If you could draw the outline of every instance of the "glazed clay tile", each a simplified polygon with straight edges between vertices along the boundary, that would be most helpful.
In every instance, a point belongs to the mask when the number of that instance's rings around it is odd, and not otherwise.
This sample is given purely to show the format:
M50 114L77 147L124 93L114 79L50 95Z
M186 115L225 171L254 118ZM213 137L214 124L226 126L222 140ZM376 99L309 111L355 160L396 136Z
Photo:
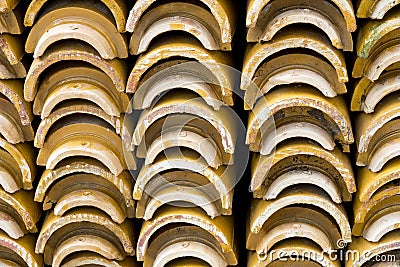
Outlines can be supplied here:
M398 54L400 50L400 44L397 44L390 47L385 48L382 50L378 50L374 51L372 55L366 59L358 58L357 59L355 66L353 70L353 77L357 78L362 77L366 77L371 81L375 81L379 79L379 78L385 70L389 69L391 65L399 62ZM364 69L362 75L358 74L358 67L363 63L361 62L365 62Z
M287 53L283 55L277 56L265 62L257 68L256 73L252 79L252 84L245 90L245 109L252 109L257 100L264 95L272 91L277 87L281 85L294 84L302 83L303 84L307 84L316 88L325 96L331 98L347 92L347 89L345 83L339 81L338 76L336 75L334 67L330 64L324 61L324 59L315 55L304 54L294 53Z
M255 234L259 234L263 226L272 215L279 210L285 207L302 204L302 205L307 204L324 210L334 218L341 232L341 237L347 242L351 242L351 231L349 222L347 218L347 215L342 205L334 204L327 196L316 190L312 191L308 190L303 190L304 188L300 187L295 190L291 190L291 192L286 192L282 194L280 198L272 201L258 200L253 200L254 202L250 219L250 231Z
M286 180L281 175L300 175L303 179L314 172L318 172L331 180L331 187L327 189L328 191L337 192L336 188L340 189L341 198L345 201L351 201L351 193L356 192L356 186L353 171L348 156L336 149L331 152L324 149L316 144L299 140L297 140L278 147L275 153L267 156L257 155L253 155L252 166L252 179L250 185L255 197L260 198L267 196L269 187L278 179L278 182ZM309 183L318 185L321 181L314 181L309 177ZM304 183L305 180L298 180L299 183ZM291 178L291 183L296 181ZM324 186L322 189L326 189ZM290 173L292 171L295 173Z
M173 262L175 267L183 267L187 266L198 267L205 267L209 266L209 264L199 259L187 257L183 257L185 258L179 258L174 260L174 262Z
M18 163L15 160L6 150L0 149L0 171L2 179L0 181L1 186L6 192L10 193L14 193L23 188L23 180L21 171L20 171Z
M71 157L83 156L90 157L99 160L108 167L111 172L115 175L119 175L121 172L129 167L134 169L136 166L132 153L123 153L122 140L118 135L99 125L88 123L78 123L65 126L57 130L49 135L48 139L40 150L37 159L37 164L41 166L46 166L47 169L53 169L62 160Z
M19 166L18 171L18 176L22 178L23 189L29 190L32 189L32 182L35 177L36 173L36 167L34 161L34 152L32 148L32 144L27 142L14 145L11 144L4 139L0 138L0 148L1 148L10 155L17 164Z
M89 252L77 252L79 253L75 253L69 257L64 261L63 262L63 266L66 267L75 267L79 265L79 264L84 265L95 265L107 267L137 267L139 266L134 257L125 257L125 259L121 261L109 260L105 258L98 254Z
M331 218L327 216L322 212L310 207L289 206L276 211L267 221L263 226L262 230L257 234L252 233L249 228L247 231L247 238L246 247L250 250L255 250L260 258L265 257L270 251L273 246L286 239L301 238L306 238L312 240L324 250L329 251L338 247L337 242L341 236L335 221Z
M105 4L113 15L116 24L119 32L125 32L125 23L128 11L124 0L102 0L101 2ZM25 16L24 21L25 26L32 26L34 23L36 18L45 4L49 1L45 0L32 0L29 5L26 12Z
M94 207L109 215L115 223L122 223L129 214L131 218L134 211L133 207L127 207L121 194L113 188L112 184L97 176L90 174L74 174L64 178L56 183L46 192L46 196L43 202L43 210L49 210L53 205L53 211L55 215L61 216L70 210L80 207Z
M77 2L75 3L59 1L57 4L57 8L43 9L40 17L33 26L29 34L25 44L25 51L28 53L33 53L34 58L41 57L51 45L61 40L76 39L84 42L92 46L104 59L125 58L128 56L128 46L125 36L118 32L113 22L113 18L102 12L100 7L94 4L98 1L92 2Z
M392 12L382 20L372 20L367 22L361 29L359 33L357 44L357 53L358 57L363 58L368 58L374 50L379 46L380 40L386 35L399 28L400 24L400 20L397 12Z
M178 256L178 252L180 256L189 257L193 257L202 258L206 262L210 264L210 266L214 266L219 267L226 266L226 263L222 257L217 257L219 256L217 252L208 246L200 242L190 241L192 242L183 241L185 242L178 242L174 244L170 245L159 253L156 258L155 262L155 266L161 266L171 260ZM179 248L183 247L181 246L186 246L190 247L183 250ZM152 265L148 265L144 264L144 266L154 266Z
M38 229L37 230L36 223L40 220L41 211L37 203L33 203L33 192L21 190L13 194L10 194L2 190L0 190L1 211L9 216L13 218L13 221L19 225L16 233L14 230L16 225L12 226L12 222L11 220L9 225L5 220L2 225L7 233L12 237L21 237L18 232L23 233L29 232L32 233L36 233Z
M395 120L400 116L400 110L397 104L397 102L400 96L399 94L393 94L391 98L387 98L378 105L373 113L369 114L365 114L361 113L356 118L356 136L358 151L358 158L364 158L364 154L372 150L375 144L376 140L380 140L376 136L379 132L383 130L384 126L390 122L390 121ZM381 134L387 134L387 132L383 132Z
M97 86L90 83L82 82L67 82L55 88L47 97L43 104L42 114L41 115L42 119L49 117L54 108L61 103L71 100L77 99L80 100L85 100L94 103L98 106L109 115L116 117L119 117L123 111L110 95L105 92L103 88Z
M166 207L161 211L150 221L145 221L142 226L138 241L137 252L137 258L140 262L144 260L148 250L151 246L151 238L158 229L162 229L166 227L170 224L179 223L196 226L210 233L219 245L229 265L237 265L237 254L236 254L233 236L233 224L232 217L228 216L223 216L211 219L199 209L187 209L172 207Z
M156 175L169 170L177 169L176 168L197 173L203 176L205 176L218 192L222 203L222 207L226 209L231 209L232 205L233 190L234 182L236 181L235 174L232 168L221 167L215 170L209 167L207 163L203 160L199 160L197 154L190 151L180 151L177 153L176 151L170 153L167 157L163 155L157 161L152 164L147 166L143 166L138 175L133 192L133 199L140 200L146 190L146 187L150 180L155 179L163 179L162 176L158 176ZM186 156L182 158L182 154Z
M385 185L396 180L399 174L398 167L400 161L396 158L391 161L379 172L374 172L370 171L367 167L359 168L357 179L357 186L358 190L357 195L358 199L362 202L366 202L370 200L379 189Z
M14 262L19 260L15 259L13 260L1 259L0 259L0 264L2 264L2 266L9 267L15 267L19 266L18 263Z
M143 267L160 266L164 266L178 258L182 257L186 258L190 257L200 259L206 262L211 266L220 267L224 267L228 265L228 261L222 251L220 246L213 236L206 231L199 227L184 225L178 225L178 226L165 230L154 238L150 244L145 257Z
M187 130L183 130L179 128L174 129L169 128L164 130L160 136L148 147L145 161L145 165L148 165L154 162L155 158L165 150L170 148L177 147L184 147L198 152L201 156L211 167L216 168L223 164L228 164L231 162L222 162L217 145L210 137L205 139L202 135L192 131Z
M285 27L294 24L310 24L322 30L328 37L334 47L348 51L353 51L353 46L352 37L350 31L348 31L345 19L340 12L340 10L328 1L323 1L317 4L311 1L273 1L270 3L262 10L256 25L248 29L247 42L271 41L277 32L281 30L285 30Z
M209 50L231 50L230 42L225 44L222 42L221 35L218 23L210 12L203 8L193 4L175 2L161 5L151 9L144 15L139 20L135 30L132 35L130 43L130 52L136 55L146 51L153 39L166 32L179 30L184 31L192 35L199 40L204 47Z
M3 79L11 79L26 78L26 72L25 65L21 62L24 52L22 45L24 45L19 36L6 34L0 34L0 56L1 60L0 61L1 65L0 78Z
M147 128L143 138L140 142L137 151L137 156L141 158L145 158L145 165L151 164L160 153L169 148L176 147L184 147L197 152L204 158L211 167L217 168L221 165L233 165L233 155L226 152L223 143L224 131L214 128L219 124L213 123L212 125L202 118L195 116L170 114L158 120L157 120ZM221 111L212 111L218 115ZM191 107L190 103L187 103L188 109ZM196 101L202 106L204 106L200 101ZM143 120L139 122L139 128ZM214 121L209 119L208 121ZM195 101L190 101L191 103Z
M400 4L400 1L396 0L392 1L384 0L362 0L357 3L357 7L356 8L357 12L356 14L358 18L359 18L382 19L389 10L393 8L397 5Z
M280 242L285 242L283 241L289 239L292 241L298 238L310 240L315 243L325 251L329 251L329 249L332 249L331 244L329 239L323 231L318 227L313 225L295 221L295 222L280 225L272 229L262 237L261 243L262 242L267 244L263 245L267 248L271 248ZM267 253L261 250L258 254L260 258Z
M5 139L12 144L15 144L20 143L25 141L24 139L24 135L23 133L20 125L18 125L14 118L7 111L1 110L0 111L0 133L2 137L3 135ZM3 101L0 100L1 105L2 104L6 104L5 106L9 108L12 105L6 105L10 103L5 100Z
M368 145L364 145L363 148L360 146L360 151L357 156L357 160L356 164L359 166L367 166L371 171L376 172L380 171L390 160L396 157L400 154L400 150L398 146L400 141L398 133L398 120L395 119L382 124L376 131L371 134L371 137L367 138L365 143Z
M0 102L0 133L9 143L14 144L21 143L27 141L32 141L34 136L32 135L34 134L31 125L23 125L17 110L16 110L14 105L9 101L1 97Z
M212 124L219 134L221 138L225 153L232 154L234 153L236 142L236 136L235 125L237 122L228 108L223 107L219 110L215 111L200 99L192 98L192 94L181 94L179 95L172 95L169 97L165 97L160 101L151 109L144 110L141 114L136 125L132 138L132 145L139 145L143 140L146 133L150 126L158 120L168 115L177 114L188 114L202 118ZM181 127L187 122L182 122Z
M6 57L7 61L12 65L16 65L19 64L24 54L24 51L21 45L23 43L19 37L17 36L12 35L8 34L1 34L0 37L0 46L2 54Z
M27 234L27 231L23 225L21 227L21 224L18 219L20 218L15 218L11 215L15 215L13 214L9 214L5 212L1 211L0 212L0 219L1 225L0 229L5 233L11 238L16 240L22 237L26 234Z
M264 7L268 5L272 0L249 0L248 3L247 8L246 25L248 28L252 28L256 26L261 16L262 11ZM347 26L348 32L354 32L357 28L355 15L354 14L353 7L351 1L347 0L331 0L337 6L345 19Z
M102 59L94 49L83 44L72 42L56 44L48 49L42 57L34 59L28 73L24 86L24 99L30 102L33 101L40 85L39 81L43 72L50 67L58 62L71 61L77 61L86 62L98 68L108 75L113 82L117 91L122 92L125 90L126 72L126 66L123 61L119 59L107 60Z
M373 113L375 109L382 99L388 95L399 90L400 88L400 71L396 69L382 73L378 80L372 82L364 77L359 80L354 90L352 98L351 107L351 111L362 111L365 113Z
M399 222L398 218L400 211L395 210L385 214L379 214L379 217L371 217L365 225L363 230L362 235L365 239L371 242L379 242L383 237L389 233L398 229Z
M148 182L141 198L137 203L136 208L136 218L143 218L146 220L150 220L153 216L155 212L165 201L157 202L158 197L153 197L157 194L170 199L180 199L188 203L192 203L194 199L190 196L193 192L196 202L192 204L200 207L212 218L222 215L231 215L232 211L229 209L224 209L222 206L221 199L217 190L206 177L194 172L183 170L173 170L162 173L157 179L152 179Z
M21 34L22 34L25 28L24 29L23 21L23 17L25 10L25 5L24 1L20 1L20 4L12 8L6 7L6 1L1 1L4 3L0 4L0 16L1 20L0 25L0 33Z
M196 39L190 38L174 36L165 40L163 39L149 47L146 53L140 55L135 64L130 74L127 85L126 92L129 93L134 93L138 88L142 76L150 69L160 61L175 57L188 58L199 62L208 68L211 72L215 74L222 91L222 95L227 98L223 100L229 105L233 105L232 93L233 87L233 78L229 70L224 65L230 66L232 63L232 59L228 56L229 54L223 52L206 50Z
M307 184L314 185L322 189L329 195L333 202L338 203L342 203L342 198L339 186L335 182L332 178L320 172L312 170L293 170L282 174L275 179L269 186L265 194L264 199L269 200L276 199L281 192L290 187L294 185L301 184Z
M280 143L291 139L300 137L309 139L316 142L320 144L324 149L332 151L335 146L335 141L328 131L319 126L312 123L304 122L291 122L281 125L273 132L273 131L263 134L262 133L263 142L260 151L261 155L268 155L273 152L276 146ZM275 141L273 136L275 135Z
M131 175L125 171L118 176L113 175L105 166L95 159L85 158L72 158L64 161L53 170L45 170L41 177L35 192L35 201L39 202L43 202L43 208L46 210L51 208L51 203L47 203L46 200L48 191L58 182L79 173L86 174L99 184L103 184L107 185L107 189L114 192L115 195L122 199L127 211L128 217L133 217L134 213L134 202L132 198L132 193L133 187ZM100 178L104 180L104 182L99 182Z
M183 114L169 114L169 115L157 120L147 129L143 139L137 148L137 157L142 158L149 158L148 152L153 143L163 135L160 134L164 131L170 130L189 131L202 137L208 144L212 143L215 147L215 151L210 152L212 153L216 152L218 154L211 154L207 155L208 159L212 158L217 160L218 162L222 162L226 165L234 165L234 159L233 154L225 152L225 146L223 142L224 135L221 136L220 132L208 121L201 117L193 115ZM122 135L124 140L131 142L130 136L126 136L126 127Z
M0 80L0 91L2 95L6 98L13 104L19 115L22 125L26 126L30 126L31 122L33 119L32 109L31 104L25 101L23 95L23 82L19 80Z
M106 114L103 110L96 105L90 103L72 102L69 106L61 107L57 109L44 119L42 119L37 129L35 138L34 143L35 147L39 148L43 147L48 133L52 127L57 121L65 119L71 116L78 116L82 114L89 115L100 118L114 128L116 133L120 135L121 127L121 122L119 118Z
M383 238L379 243L375 243L369 242L363 238L355 238L353 243L349 245L349 249L359 251L360 256L355 259L351 259L348 261L346 261L345 267L361 266L369 260L369 259L381 254L393 252L399 248L399 242L400 236L398 231L394 231Z
M156 192L148 202L143 216L143 220L148 220L152 219L156 211L164 205L169 203L180 202L190 203L195 206L200 207L212 218L214 218L222 214L222 208L217 206L213 204L213 200L212 196L209 196L209 193L195 188L189 188L181 186L176 186L172 185ZM231 215L231 212L225 212L224 216L225 215Z
M21 1L19 0L1 0L0 3L0 12L5 12L13 10L18 4Z
M270 58L275 54L281 51L294 48L309 49L319 54L331 63L330 64L336 69L338 78L340 82L348 82L348 76L344 56L341 51L338 50L331 45L330 41L319 34L310 30L304 29L297 29L297 28L291 31L284 31L276 35L274 39L270 42L264 43L258 43L253 45L249 45L244 57L244 61L242 71L241 89L246 90L251 85L250 82L256 74L256 70L265 60Z
M308 122L318 126L323 130L327 131L334 139L342 144L343 152L349 152L349 145L353 143L354 139L348 110L343 98L339 97L331 99L327 99L316 90L311 87L304 85L298 86L285 86L266 95L258 101L249 117L246 144L250 144L250 150L263 153L262 146L269 140L265 140L269 132L263 129L270 124L274 123L276 127L292 121L301 122ZM329 142L322 132L321 139ZM285 115L282 120L278 119L283 116L278 116L281 112ZM317 134L314 131L310 137Z
M159 99L158 96L164 94L177 90L181 90L183 89L197 93L208 105L212 106L215 110L219 110L223 104L229 105L229 103L233 103L232 97L226 96L223 95L223 91L218 81L216 74L211 72L206 66L197 61L180 59L175 60L169 60L156 65L147 71L141 78L137 89L133 97L133 107L136 109L144 109L149 108L155 104Z
M200 0L200 2L208 7L218 23L221 37L224 44L227 43L229 46L233 37L236 20L235 13L232 6L230 2L226 0ZM143 15L150 7L154 3L158 2L155 0L147 1L149 0L138 0L135 4L130 12L127 23L126 29L130 32L134 32L139 22Z
M359 37L357 43L357 54L358 56L354 64L352 75L355 78L359 78L363 77L367 78L371 81L376 81L386 71L398 69L397 63L398 65L399 59L398 55L399 45L398 36L400 32L400 27L399 29L400 22L396 13L391 12L381 21L371 21L365 24L359 34Z
M112 221L107 215L96 209L87 208L85 209L76 209L72 212L68 212L61 217L49 212L46 218L36 243L36 253L45 253L45 260L46 264L51 264L57 248L56 244L66 240L69 236L60 235L60 231L69 231L75 235L85 233L95 232L97 236L105 238L110 242L118 246L120 255L134 255L133 242L133 225L127 221L119 225ZM106 235L102 234L102 232L112 234ZM76 233L76 229L82 230Z
M14 240L2 233L0 233L0 254L6 254L10 257L8 261L13 263L18 266L25 265L31 267L43 267L43 258L39 255L35 253L34 248L35 243L36 239L36 236L30 234L25 236L18 240ZM15 266L14 264L10 266Z
M398 228L398 222L395 215L397 215L399 211L399 207L397 204L400 198L398 193L398 188L393 187L393 189L388 187L382 190L365 203L361 203L357 200L354 207L356 216L352 231L354 236L363 236L372 241L377 242L387 233Z
M63 241L59 244L55 250L51 266L55 267L59 267L64 259L70 255L77 252L85 250L86 251L92 251L97 253L108 259L113 260L122 260L124 257L112 243L100 237L93 235L77 235Z
M130 113L131 109L129 103L129 97L123 92L118 92L115 85L110 77L105 73L94 66L88 66L81 62L63 62L62 66L57 65L56 67L46 70L46 74L41 81L38 90L37 94L34 100L33 111L35 115L40 115L43 119L47 117L58 103L70 100L78 100L82 99L94 103L104 110L107 114L119 117L121 113L125 112Z
M98 191L90 190L77 190L73 192L60 198L54 208L54 211L56 215L62 216L65 212L78 206L92 206L100 209L109 214L112 219L117 223L121 223L125 220L126 216L125 210L119 206L120 204L110 196L104 193Z

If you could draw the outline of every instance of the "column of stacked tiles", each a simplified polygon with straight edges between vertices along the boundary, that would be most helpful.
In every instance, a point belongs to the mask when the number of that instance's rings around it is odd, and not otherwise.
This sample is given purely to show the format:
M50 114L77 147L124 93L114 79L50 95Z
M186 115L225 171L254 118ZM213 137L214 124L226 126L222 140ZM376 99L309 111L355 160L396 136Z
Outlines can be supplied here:
M133 94L133 108L139 112L138 116L127 116L124 131L124 143L143 161L134 186L133 197L137 202L136 217L144 220L137 244L137 261L143 261L144 266L163 266L168 263L174 266L224 266L237 264L237 256L233 229L232 202L235 173L231 171L234 162L235 138L234 118L229 117L228 106L233 105L232 89L233 79L225 66L231 64L231 43L235 22L230 1L194 1L190 3L177 1L169 2L138 0L134 5L127 22L127 31L132 32L130 43L130 52L138 57L129 77L126 92Z
M34 144L39 150L36 160L37 165L43 166L45 170L38 178L34 199L41 205L46 214L35 248L36 253L43 254L45 264L53 266L72 266L98 264L106 266L135 266L134 223L129 218L134 217L134 202L132 197L133 179L128 170L135 168L135 160L132 155L123 153L121 133L122 118L124 113L129 111L129 99L124 92L127 78L126 60L128 53L128 41L123 33L128 12L123 0L114 5L106 1L62 1L31 1L26 13L24 22L30 29L25 45L26 53L33 53L33 61L27 74L23 91L25 100L33 104L33 114L41 117L34 139Z
M357 28L351 1L336 1L280 0L270 1L253 0L248 2L246 23L248 47L244 58L241 89L245 91L245 109L250 110L246 141L253 153L250 187L254 197L248 223L246 247L249 251L248 266L340 266L339 256L332 255L352 241L350 225L343 202L350 202L356 189L354 177L349 157L350 145L354 142L349 113L343 96L347 91L348 76L344 56L346 51L352 51L353 45L351 33Z
M345 266L359 266L366 264L372 258L384 266L389 266L390 262L395 261L399 264L398 252L400 240L400 233L397 229L400 222L400 210L399 199L400 189L399 184L400 158L399 134L400 124L400 96L398 91L400 87L400 66L399 62L400 48L400 10L397 1L379 1L375 4L370 1L360 1L357 10L357 17L365 19L358 36L356 48L357 55L352 74L357 79L351 103L351 110L355 112L356 140L357 146L356 163L359 167L357 171L357 179L358 191L354 200L354 224L353 228L354 242L350 248L359 251L361 255L368 255L349 262Z
M24 31L23 16L26 7L23 1L0 1L0 82L0 206L0 251L1 257L0 266L43 266L42 256L35 253L35 244L38 230L36 225L40 218L41 212L40 206L33 201L34 193L32 184L36 174L35 158L33 146L34 133L31 123L33 118L31 105L23 99L23 79L26 75L26 59L23 46L25 39L22 35Z

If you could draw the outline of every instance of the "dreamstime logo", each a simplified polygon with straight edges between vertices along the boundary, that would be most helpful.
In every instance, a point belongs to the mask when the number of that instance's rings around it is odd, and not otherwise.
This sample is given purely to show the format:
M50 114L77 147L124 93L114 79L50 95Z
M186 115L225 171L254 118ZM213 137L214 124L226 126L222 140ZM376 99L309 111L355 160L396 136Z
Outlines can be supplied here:
M123 137L125 158L132 158L132 154L137 156L138 168L133 174L136 180L133 197L139 200L143 193L162 203L167 203L182 206L201 206L213 217L219 214L209 206L219 199L223 209L229 210L232 205L233 189L243 176L248 164L250 153L246 141L246 127L240 117L231 106L225 105L244 98L244 91L240 90L241 72L227 65L215 64L206 66L196 61L173 60L166 63L161 63L149 71L143 76L130 104L133 111L125 115L123 126ZM260 129L261 138L268 133L269 139L275 130L273 116L269 116L265 127ZM132 159L128 163L128 168L134 169ZM243 112L243 119L247 120L249 112ZM258 101L266 101L262 96Z
M272 262L277 260L280 261L308 261L310 260L324 264L328 261L337 261L346 262L350 261L354 263L358 261L360 267L364 262L370 261L371 262L397 262L396 255L392 254L387 254L375 255L370 251L366 250L363 254L359 250L346 249L348 244L346 240L340 238L337 242L337 249L326 249L321 251L309 250L305 249L301 250L295 250L297 249L289 250L286 249L282 250L275 250L273 249L266 253L263 252L257 255L260 261L267 261Z
M337 242L337 245L338 249L342 249L346 248L348 243L347 242L347 241L343 239L339 239Z

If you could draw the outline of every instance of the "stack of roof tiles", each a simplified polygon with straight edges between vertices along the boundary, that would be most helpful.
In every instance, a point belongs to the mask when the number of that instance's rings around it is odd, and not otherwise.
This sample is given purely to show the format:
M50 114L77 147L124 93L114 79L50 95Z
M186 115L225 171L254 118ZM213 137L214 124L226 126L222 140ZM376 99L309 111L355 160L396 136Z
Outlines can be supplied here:
M399 88L400 74L399 56L400 48L400 11L398 7L399 1L359 1L357 8L357 17L365 19L359 33L356 46L357 58L354 65L352 74L357 81L353 94L350 108L358 113L355 117L357 152L356 157L356 163L358 167L357 181L358 189L353 203L354 215L353 235L356 236L349 249L359 251L362 257L347 262L345 266L360 266L369 262L370 258L376 261L394 260L398 265L400 261L398 255L400 233L397 229L400 221L399 189L399 157L400 153L399 138L400 121L399 104L400 97L398 92ZM372 266L384 266L378 263Z
M233 105L232 89L233 85L233 78L226 66L231 64L231 44L235 22L230 1L218 1L168 2L139 0L135 2L127 21L127 30L132 33L129 46L130 53L138 56L127 82L126 93L133 93L132 100L133 108L140 111L140 115L126 117L124 126L125 142L130 150L135 151L138 158L143 158L141 167L136 179L133 191L133 198L137 201L136 216L145 220L138 238L137 259L143 262L143 266L163 266L169 262L174 266L203 266L205 262L212 266L237 265L238 261L233 228L232 203L235 174L232 170L236 141L234 123L227 106Z
M32 143L34 132L31 123L33 119L31 105L23 99L23 79L26 75L27 62L23 47L25 40L24 34L23 17L26 4L22 1L0 1L0 8L0 103L0 223L0 266L13 266L17 265L23 266L27 263L31 266L42 266L43 262L40 256L35 254L34 250L38 229L37 224L41 215L41 210L39 205L33 201L34 196L33 181L36 175L35 155Z
M121 133L123 113L128 112L129 98L124 92L127 74L127 40L123 33L126 10L124 2L116 3L94 1L31 1L25 14L25 25L31 27L25 43L25 51L34 55L24 85L24 99L33 104L33 113L41 119L36 131L34 144L39 150L36 160L36 164L45 168L39 177L35 192L34 200L42 204L42 208L46 213L35 248L36 253L43 254L45 264L53 266L78 266L78 264L100 264L108 266L135 266L134 224L129 218L135 217L134 202L132 198L133 180L127 169L135 169L135 158L130 154L124 155Z
M254 153L252 162L250 188L254 198L248 223L246 247L249 251L248 266L305 266L317 265L328 266L340 266L340 259L331 255L352 240L350 224L343 202L351 202L356 186L349 155L350 146L354 141L349 112L342 94L347 92L348 77L344 51L352 51L353 45L351 33L357 28L351 1L286 1L282 0L270 1L253 0L248 2L246 22L248 47L245 54L240 88L245 91L245 109L251 110L249 117L246 142Z

